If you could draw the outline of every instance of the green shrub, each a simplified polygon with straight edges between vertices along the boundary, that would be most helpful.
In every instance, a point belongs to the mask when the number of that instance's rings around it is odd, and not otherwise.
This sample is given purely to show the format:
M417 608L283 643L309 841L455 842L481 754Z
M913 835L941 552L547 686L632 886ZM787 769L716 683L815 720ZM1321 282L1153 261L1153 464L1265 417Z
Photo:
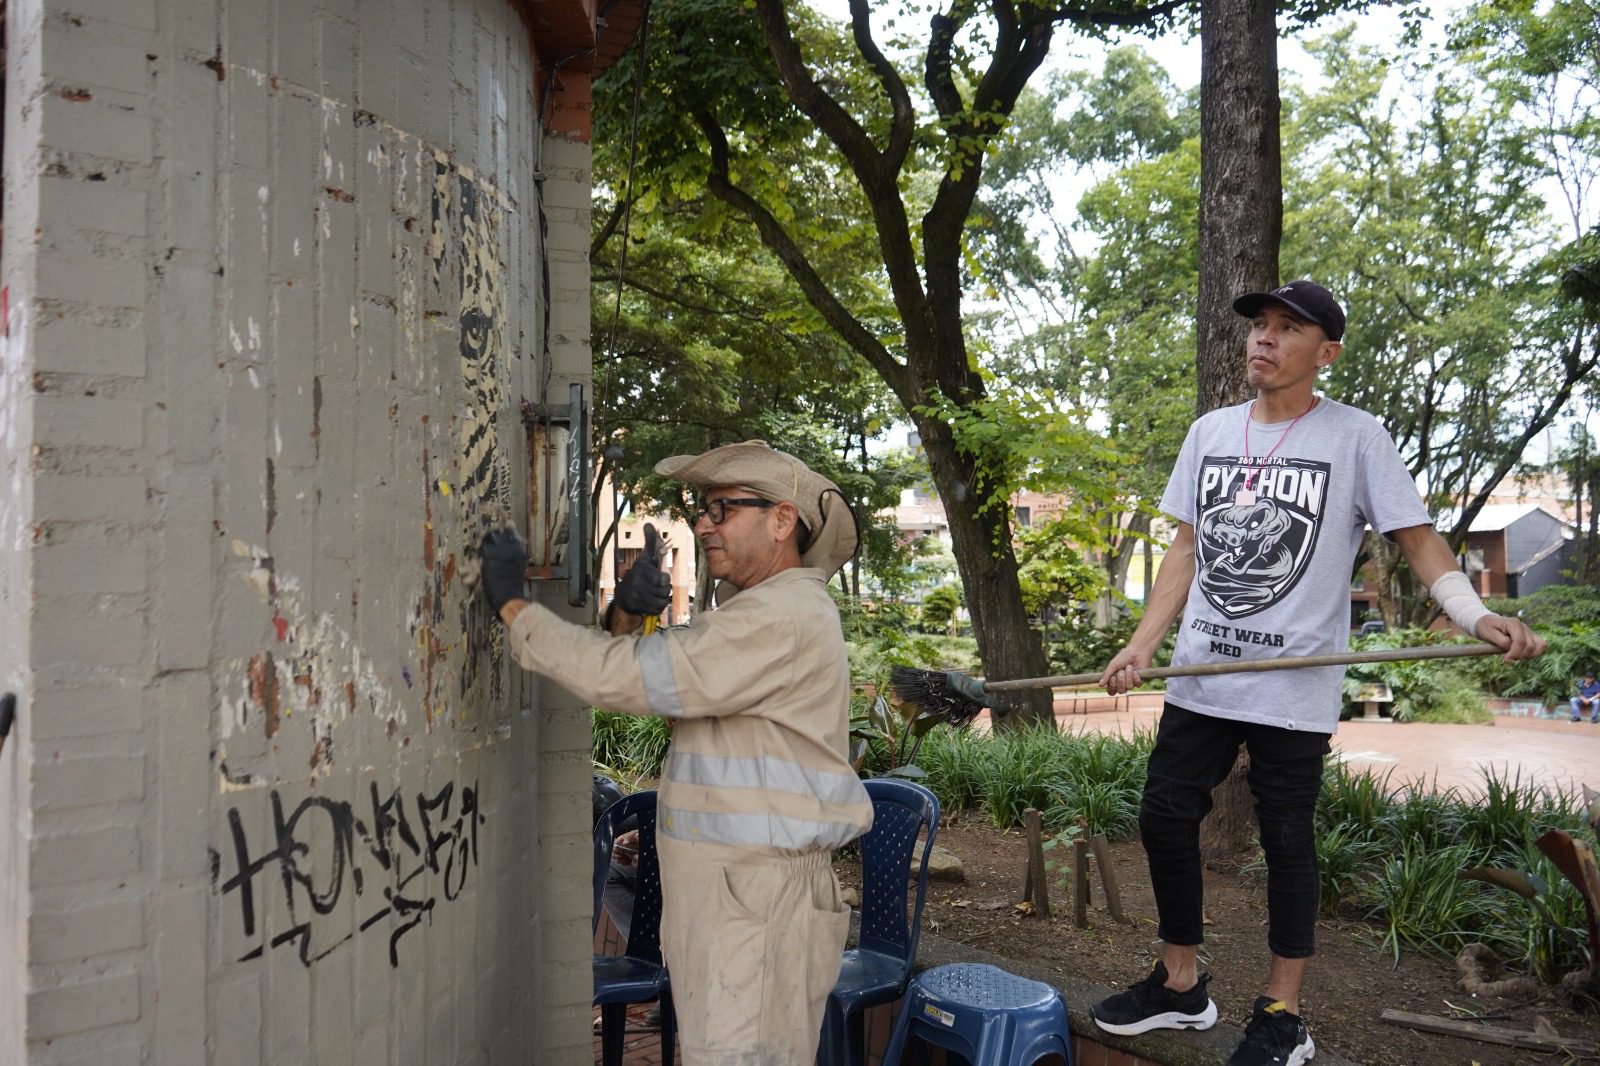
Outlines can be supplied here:
M1564 793L1524 780L1520 768L1514 772L1484 769L1484 790L1482 795L1470 797L1460 808L1456 829L1457 838L1472 849L1476 865L1509 865L1532 849L1532 842L1547 829L1567 826L1570 818L1562 813L1574 802Z
M1497 656L1486 657L1476 661L1473 676L1479 685L1501 696L1536 699L1548 706L1563 707L1575 692L1577 683L1586 669L1600 670L1600 623L1574 622L1565 624L1553 624L1539 629L1548 642L1547 652L1537 658L1510 663Z
M1431 849L1459 841L1459 831L1463 801L1455 788L1433 791L1422 780L1407 782L1396 796L1383 823L1381 835L1391 845L1397 847L1409 841Z
M904 626L885 626L852 639L847 639L846 648L851 677L858 681L876 682L881 686L886 684L891 670L897 666L924 668L942 667L939 645L925 637L915 636Z
M1052 668L1064 674L1098 672L1127 644L1139 622L1140 613L1117 615L1106 625L1096 625L1091 607L1083 606L1063 613L1062 617L1045 627L1046 648ZM1153 657L1153 666L1168 665L1176 640L1177 627L1170 627ZM1152 681L1146 687L1160 689L1165 681Z
M948 632L962 602L961 592L958 587L951 585L941 585L924 594L920 612L921 627L925 632L940 633Z
M1059 781L1052 789L1053 798L1051 823L1055 825L1075 825L1077 817L1083 817L1089 835L1104 833L1108 839L1116 840L1130 836L1137 827L1140 795L1138 790L1130 790L1119 782L1107 780L1097 781L1066 778Z
M1359 711L1354 699L1364 683L1382 683L1390 688L1395 701L1388 706L1389 714L1397 721L1428 721L1472 724L1487 722L1491 717L1479 692L1478 682L1463 660L1433 659L1351 665L1346 672L1343 691L1349 711ZM1454 639L1444 640L1436 632L1417 629L1398 629L1351 639L1352 651L1379 650L1460 642Z
M1330 917L1355 893L1362 880L1370 876L1383 850L1381 845L1354 826L1336 824L1317 834L1316 841L1319 881L1319 913Z
M1130 836L1137 826L1139 800L1144 785L1149 751L1153 743L1153 733L1143 731L1130 738L1084 731L1063 733L1061 748L1050 785L1053 798L1051 816L1054 824L1072 824L1076 817L1083 817L1090 833L1103 833L1112 840Z
M929 733L918 757L918 763L927 773L927 777L920 782L939 798L942 815L977 809L981 806L983 794L985 747L989 742L986 737L964 730L936 729Z
M1569 972L1587 966L1587 911L1580 892L1543 853L1530 845L1519 858L1507 865L1522 872L1541 889L1538 899L1547 914L1541 914L1533 902L1513 893L1503 893L1499 902L1503 915L1499 922L1517 938L1517 947L1507 951L1507 955L1520 961L1542 982L1553 985Z
M1060 734L1048 723L1039 723L1020 730L990 735L985 745L985 758L982 765L984 805L993 824L1003 828L1023 826L1023 812L1030 807L1042 811L1046 825L1056 826L1060 820L1053 808L1050 784L1053 767L1062 747Z
M1547 705L1560 706L1573 694L1574 685L1585 669L1600 669L1600 589L1584 586L1546 586L1523 598L1489 600L1488 606L1500 613L1517 615L1544 636L1550 646L1543 656L1510 664L1495 656L1472 660L1471 674L1481 687L1500 696L1538 699Z
M1081 816L1093 833L1104 833L1112 839L1128 836L1137 825L1137 809L1153 734L1141 733L1130 739L1104 734L1062 732L1045 723L1019 731L993 735L975 742L980 757L976 760L982 804L992 823L1005 829L1023 826L1023 812L1030 807L1040 810L1045 826L1055 833L1072 825ZM972 774L972 763L963 763L962 773Z
M1547 585L1524 597L1512 599L1491 599L1486 602L1489 607L1499 613L1521 617L1527 624L1541 631L1547 627L1558 626L1563 627L1583 623L1600 625L1600 588L1584 585Z
M1587 928L1582 900L1532 843L1544 832L1558 828L1586 837L1581 801L1569 791L1524 780L1519 772L1485 771L1482 789L1430 791L1425 780L1411 781L1391 793L1388 774L1356 773L1336 762L1327 768L1316 823L1321 911L1329 915L1343 902L1365 903L1384 950L1397 958L1403 947L1448 956L1470 941L1484 942L1514 967L1534 972L1547 981L1583 964L1583 939L1572 931ZM1523 871L1542 885L1539 903L1554 915L1554 924L1525 898L1458 875L1477 866Z
M1323 786L1317 802L1316 824L1320 827L1344 826L1366 839L1376 840L1384 835L1384 824L1394 811L1395 802L1389 793L1390 774L1386 772L1380 776L1369 769L1357 773L1341 761L1331 759L1325 764Z
M594 763L611 771L622 779L659 778L671 737L667 720L659 716L630 715L594 709L592 713L592 735L591 758Z
M1376 921L1381 929L1380 946L1398 962L1401 949L1406 946L1432 955L1453 956L1467 943L1482 942L1503 955L1518 942L1512 931L1495 922L1502 912L1497 898L1485 884L1459 879L1458 872L1476 865L1472 845L1459 844L1433 850L1410 841L1384 861L1375 878L1362 891L1370 903L1369 918Z

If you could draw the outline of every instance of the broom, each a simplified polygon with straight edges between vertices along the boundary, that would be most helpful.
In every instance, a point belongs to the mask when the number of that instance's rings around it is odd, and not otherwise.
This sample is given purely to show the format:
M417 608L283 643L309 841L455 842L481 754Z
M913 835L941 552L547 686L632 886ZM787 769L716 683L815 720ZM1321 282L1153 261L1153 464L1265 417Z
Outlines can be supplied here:
M970 721L987 703L971 698L980 686L983 695L1031 689L1092 685L1100 681L1101 673L1091 673L996 681L973 678L961 673L897 667L891 671L890 687L899 701L917 707L920 713L935 715L954 724ZM1254 672L1383 662L1479 656L1501 653L1505 650L1487 642L1461 645L1425 646L1244 661L1147 668L1139 671L1142 680L1243 672ZM968 682L960 693L951 686L952 675Z

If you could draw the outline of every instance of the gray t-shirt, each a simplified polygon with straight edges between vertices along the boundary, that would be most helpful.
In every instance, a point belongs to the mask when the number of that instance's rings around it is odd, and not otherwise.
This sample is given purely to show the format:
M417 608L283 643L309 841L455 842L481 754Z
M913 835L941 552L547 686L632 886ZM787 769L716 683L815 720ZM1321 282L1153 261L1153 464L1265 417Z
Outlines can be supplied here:
M1250 424L1250 459L1243 458L1248 403L1202 415L1191 427L1160 504L1163 511L1195 528L1196 572L1182 617L1173 661L1175 665L1277 658L1341 652L1349 647L1351 569L1367 525L1383 533L1431 522L1412 478L1382 424L1363 411L1323 398L1284 436L1291 423ZM1170 701L1195 712L1234 720L1328 733L1337 731L1343 667L1318 668L1171 679L1167 691Z

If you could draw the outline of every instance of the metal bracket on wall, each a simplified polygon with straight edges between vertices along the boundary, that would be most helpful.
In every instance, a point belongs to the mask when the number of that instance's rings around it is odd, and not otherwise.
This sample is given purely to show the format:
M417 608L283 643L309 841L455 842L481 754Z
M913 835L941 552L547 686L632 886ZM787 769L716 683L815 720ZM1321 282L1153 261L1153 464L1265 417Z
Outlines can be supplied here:
M530 577L536 580L567 580L569 605L585 606L590 589L589 542L589 500L588 411L581 384L571 384L567 404L523 404L522 417L529 454L528 514Z

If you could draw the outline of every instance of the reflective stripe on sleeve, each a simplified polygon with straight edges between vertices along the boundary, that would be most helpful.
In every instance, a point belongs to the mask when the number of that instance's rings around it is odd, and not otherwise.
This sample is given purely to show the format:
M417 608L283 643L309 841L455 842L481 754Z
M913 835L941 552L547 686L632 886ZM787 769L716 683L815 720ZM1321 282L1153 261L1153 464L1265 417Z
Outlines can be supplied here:
M639 640L637 654L647 704L651 712L671 718L682 718L685 714L673 672L668 639L662 634Z
M679 751L666 775L667 779L687 784L718 788L766 789L814 797L827 804L844 805L869 802L866 792L857 775L812 769L790 761L767 757L723 757Z
M751 847L767 847L797 851L840 848L862 834L862 827L854 823L824 822L785 817L772 814L724 814L663 808L658 821L658 830L672 837L688 841Z

